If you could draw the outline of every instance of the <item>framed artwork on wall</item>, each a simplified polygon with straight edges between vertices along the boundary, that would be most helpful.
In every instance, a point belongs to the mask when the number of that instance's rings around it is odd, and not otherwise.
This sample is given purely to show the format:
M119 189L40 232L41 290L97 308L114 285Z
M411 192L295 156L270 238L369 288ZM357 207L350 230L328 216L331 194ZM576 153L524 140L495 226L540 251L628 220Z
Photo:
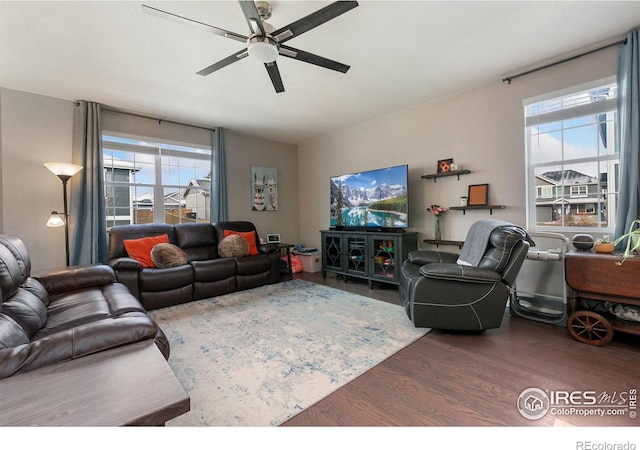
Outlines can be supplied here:
M437 164L437 173L443 173L450 172L452 169L451 165L453 164L453 158L449 158L447 159L439 160Z
M488 205L488 184L479 184L475 185L468 185L468 191L467 202L468 206L484 206Z
M251 166L251 180L252 210L257 211L278 211L278 188L277 169L268 167L256 166Z

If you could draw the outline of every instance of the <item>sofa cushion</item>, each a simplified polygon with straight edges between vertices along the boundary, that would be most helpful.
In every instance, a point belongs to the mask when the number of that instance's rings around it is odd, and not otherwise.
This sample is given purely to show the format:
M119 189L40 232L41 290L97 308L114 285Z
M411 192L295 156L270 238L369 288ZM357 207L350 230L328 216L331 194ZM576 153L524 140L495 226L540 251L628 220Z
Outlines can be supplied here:
M95 287L57 294L50 296L50 303L47 309L48 319L44 327L40 329L33 339L36 340L63 330L69 330L79 326L85 324L108 318L110 317L110 312L100 287Z
M54 294L67 292L84 288L102 286L116 282L116 277L114 271L110 266L102 264L91 265L67 267L56 269L51 269L40 271L34 278L37 284L30 283L31 279L21 287L31 291L40 298L48 305L48 300L43 296ZM35 289L40 286L39 292ZM136 266L140 265L136 262Z
M186 252L190 262L214 259L219 257L217 250L218 241L215 228L209 223L183 223L174 225L176 240L176 245Z
M3 361L2 354L6 353L9 357L14 350L13 347L23 346L30 343L30 337L26 334L25 330L10 317L0 312L0 378L2 378L1 374L2 372L1 365ZM2 349L8 349L3 352Z
M256 232L254 231L243 232L231 230L224 230L224 238L234 235L238 235L245 239L249 245L249 255L255 255L260 254L256 244Z
M23 281L23 275L19 264L15 257L7 248L0 244L0 306L17 292Z
M192 285L194 279L193 270L190 265L184 265L180 266L161 269L159 268L146 268L139 272L139 282L140 292L154 292L167 291Z
M148 268L152 268L156 266L151 258L151 251L156 244L161 243L169 243L169 239L167 234L157 236L147 237L136 239L128 239L122 240L128 255L132 258L140 262L143 267Z
M157 268L162 268L175 267L187 264L188 260L187 254L181 249L175 245L167 243L159 243L154 246L150 255L153 262Z
M6 315L12 318L17 324L21 326L27 336L30 338L44 326L47 321L47 308L44 302L34 294L25 289L20 288L9 300L4 302L2 306L2 314Z
M230 234L223 239L218 245L218 252L222 258L244 257L250 254L250 245L247 240L247 239L237 234Z
M193 268L195 282L210 282L223 280L236 277L237 271L237 267L236 260L231 258L219 258L205 261L190 261L190 264Z
M136 239L167 234L169 238L169 243L180 245L176 241L175 229L174 225L168 224L159 224L154 223L150 224L138 224L120 225L112 227L108 233L109 237L108 254L109 260L116 258L129 257L123 242L126 239Z
M31 269L31 264L27 249L23 242L18 238L5 234L0 234L0 244L11 252L17 263L21 273L23 281L27 279L30 275Z

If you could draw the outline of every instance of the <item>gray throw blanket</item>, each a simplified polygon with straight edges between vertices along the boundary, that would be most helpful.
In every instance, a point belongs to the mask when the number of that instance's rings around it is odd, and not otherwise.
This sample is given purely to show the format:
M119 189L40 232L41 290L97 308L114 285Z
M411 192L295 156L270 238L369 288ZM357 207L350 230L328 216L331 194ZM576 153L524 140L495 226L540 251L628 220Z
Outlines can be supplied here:
M507 222L496 220L481 220L474 223L470 228L456 264L477 267L485 253L491 233L498 227L507 226L521 229L525 237L530 243L534 243L529 234L523 229Z

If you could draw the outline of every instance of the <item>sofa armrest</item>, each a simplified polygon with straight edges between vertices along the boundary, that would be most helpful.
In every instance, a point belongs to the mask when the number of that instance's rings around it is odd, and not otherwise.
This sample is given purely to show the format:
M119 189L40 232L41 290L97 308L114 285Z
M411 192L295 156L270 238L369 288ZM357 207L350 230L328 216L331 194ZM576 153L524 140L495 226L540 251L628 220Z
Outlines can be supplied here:
M66 361L113 348L148 339L154 339L158 333L158 326L151 318L144 313L130 313L115 319L105 319L53 334L29 343L10 348L0 349L0 379L20 373L25 372L49 365Z
M500 274L492 270L460 265L452 263L433 263L424 265L419 269L420 274L430 279L451 280L466 282L487 283L492 283L499 282L502 278Z
M138 261L132 258L128 257L118 257L110 260L109 264L115 271L122 270L137 270L139 271L143 269L142 264Z
M109 284L116 282L116 277L113 269L107 265L93 265L89 266L76 266L44 271L32 277L39 281L50 295L58 293L71 291L84 288Z
M460 255L454 253L426 250L414 250L409 253L407 258L409 262L421 266L425 264L436 263L455 263Z

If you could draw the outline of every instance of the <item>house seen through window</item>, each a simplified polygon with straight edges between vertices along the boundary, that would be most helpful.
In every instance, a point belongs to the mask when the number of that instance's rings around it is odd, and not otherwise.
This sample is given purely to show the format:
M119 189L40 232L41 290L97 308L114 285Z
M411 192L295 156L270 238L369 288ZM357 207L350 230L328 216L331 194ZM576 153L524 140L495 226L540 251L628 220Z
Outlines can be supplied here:
M617 90L614 78L524 102L526 140L527 188L527 206L528 228L553 231L561 228L565 231L591 229L605 232L614 230L617 203L619 154L615 146L616 97Z
M112 135L102 134L107 229L117 225L129 224L154 223L210 222L210 208L211 148L168 144Z

